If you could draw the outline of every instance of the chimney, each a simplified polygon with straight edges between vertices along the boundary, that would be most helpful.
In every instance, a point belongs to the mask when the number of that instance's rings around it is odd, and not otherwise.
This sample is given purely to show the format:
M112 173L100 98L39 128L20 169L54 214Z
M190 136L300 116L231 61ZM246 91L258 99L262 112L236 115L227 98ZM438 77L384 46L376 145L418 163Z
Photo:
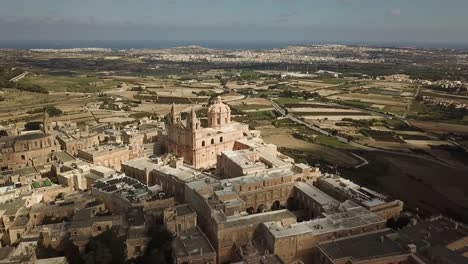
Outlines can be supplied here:
M415 254L417 250L417 248L415 244L408 244L408 246L407 246L409 251L411 254Z

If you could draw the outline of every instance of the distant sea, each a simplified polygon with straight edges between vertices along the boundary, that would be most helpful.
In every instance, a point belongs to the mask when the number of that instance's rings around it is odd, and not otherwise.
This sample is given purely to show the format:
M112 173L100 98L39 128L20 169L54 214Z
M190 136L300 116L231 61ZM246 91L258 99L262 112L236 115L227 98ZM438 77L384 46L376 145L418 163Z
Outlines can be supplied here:
M331 44L338 44L364 46L387 47L404 47L427 48L467 49L468 49L468 43L456 44L432 43L408 43L398 42L394 43L382 42L335 42L323 41L319 42L305 41L219 41L215 40L197 41L175 41L153 40L113 40L97 41L85 40L87 41L73 40L60 41L54 40L0 40L0 48L27 49L54 49L77 48L85 48L89 47L102 48L109 48L115 50L131 49L154 48L162 48L181 47L195 45L215 49L263 49L282 48L293 45L308 45Z

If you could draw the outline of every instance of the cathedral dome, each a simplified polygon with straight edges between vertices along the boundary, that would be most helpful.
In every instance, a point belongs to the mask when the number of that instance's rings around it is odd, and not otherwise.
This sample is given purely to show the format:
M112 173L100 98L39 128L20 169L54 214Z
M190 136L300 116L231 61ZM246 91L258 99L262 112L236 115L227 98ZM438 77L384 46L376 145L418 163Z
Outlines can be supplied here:
M229 113L231 112L230 107L222 102L221 97L218 96L215 100L214 104L209 107L208 112L211 113Z

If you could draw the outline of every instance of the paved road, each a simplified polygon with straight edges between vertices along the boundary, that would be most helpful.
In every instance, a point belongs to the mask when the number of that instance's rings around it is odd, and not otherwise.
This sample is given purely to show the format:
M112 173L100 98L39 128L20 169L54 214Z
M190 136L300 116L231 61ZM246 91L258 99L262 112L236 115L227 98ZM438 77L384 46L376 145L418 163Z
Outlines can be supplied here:
M359 168L365 166L369 164L368 160L367 160L364 158L363 157L351 152L351 154L362 161L362 163L354 167L355 168Z
M397 155L410 157L423 159L432 162L436 163L442 166L454 168L454 166L442 161L431 157L425 156L419 154L403 152L382 149L366 146L361 144L354 141L350 141L347 139L340 136L333 136L328 132L322 129L300 119L290 114L286 114L286 111L282 107L272 100L270 100L274 108L285 117L297 123L305 126L321 134L332 137L339 141L350 145L359 149L368 151L379 152L387 154Z

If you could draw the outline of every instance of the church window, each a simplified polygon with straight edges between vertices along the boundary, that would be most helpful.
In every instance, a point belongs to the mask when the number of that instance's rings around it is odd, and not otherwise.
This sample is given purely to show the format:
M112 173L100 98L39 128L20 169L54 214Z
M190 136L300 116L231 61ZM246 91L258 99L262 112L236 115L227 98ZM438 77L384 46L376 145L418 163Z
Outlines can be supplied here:
M202 141L202 147L206 146L205 145L205 141Z
M211 144L214 144L215 143L214 139L211 139Z
M217 118L217 123L219 126L221 122L221 118Z
M220 142L223 142L223 137L220 137Z

